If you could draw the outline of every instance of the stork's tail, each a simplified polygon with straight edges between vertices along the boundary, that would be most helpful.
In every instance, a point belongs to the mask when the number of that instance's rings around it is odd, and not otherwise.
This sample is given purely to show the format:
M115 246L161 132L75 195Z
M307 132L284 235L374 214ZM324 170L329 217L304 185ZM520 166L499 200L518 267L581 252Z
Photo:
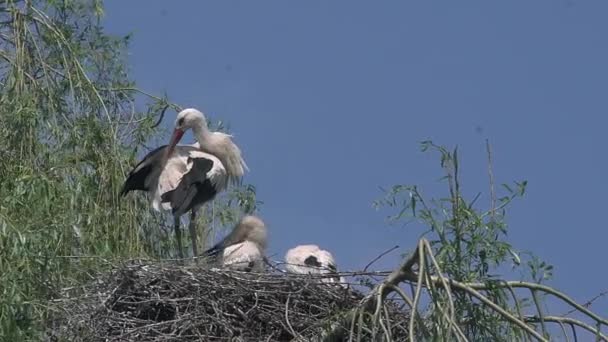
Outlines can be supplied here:
M119 196L122 197L126 196L130 191L135 190L130 180L131 180L131 177L129 177L124 183L121 189Z
M159 202L164 203L170 203L172 204L174 200L175 188L174 190L168 191L162 194L161 195L160 197L161 201ZM173 209L173 214L175 214L176 208Z
M147 189L143 181L143 180L137 178L134 174L130 174L123 184L120 192L119 194L121 198L131 191L141 190L142 191L146 191Z
M127 188L127 183L125 182L122 187L119 195L121 197L123 197L131 190Z

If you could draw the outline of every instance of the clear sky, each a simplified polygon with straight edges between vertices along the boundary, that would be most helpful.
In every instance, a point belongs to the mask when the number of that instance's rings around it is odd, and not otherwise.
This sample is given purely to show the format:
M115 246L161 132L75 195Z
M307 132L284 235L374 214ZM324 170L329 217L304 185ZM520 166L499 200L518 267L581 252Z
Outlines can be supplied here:
M316 243L332 251L342 269L360 269L381 252L399 243L402 251L413 248L422 226L387 227L384 214L372 209L371 202L382 195L378 188L398 183L419 184L425 192L437 194L442 188L438 158L419 151L419 141L427 139L450 146L460 145L464 191L469 195L488 190L484 139L489 138L493 146L497 183L528 179L529 187L525 199L516 202L509 213L509 241L518 249L531 250L555 266L555 278L549 283L583 301L608 288L606 203L608 164L606 156L608 117L608 4L605 0L485 1L162 1L106 1L106 28L113 34L135 33L129 56L131 75L142 89L159 94L166 91L175 102L203 110L208 116L228 121L251 169L245 180L257 186L259 199L265 202L260 213L271 229L270 252L281 258L289 247L303 243ZM399 253L393 253L378 263L377 268L395 268L399 263ZM608 312L608 299L604 298L592 307L601 314Z

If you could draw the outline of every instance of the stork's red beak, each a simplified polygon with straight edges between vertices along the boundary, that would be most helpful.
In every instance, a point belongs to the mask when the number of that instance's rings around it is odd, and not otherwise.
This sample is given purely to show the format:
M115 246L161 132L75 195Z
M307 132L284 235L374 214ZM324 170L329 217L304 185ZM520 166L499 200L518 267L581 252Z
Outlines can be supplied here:
M172 136L169 146L168 150L167 157L171 156L174 150L176 145L178 144L182 137L184 133L184 131L180 129L175 129Z

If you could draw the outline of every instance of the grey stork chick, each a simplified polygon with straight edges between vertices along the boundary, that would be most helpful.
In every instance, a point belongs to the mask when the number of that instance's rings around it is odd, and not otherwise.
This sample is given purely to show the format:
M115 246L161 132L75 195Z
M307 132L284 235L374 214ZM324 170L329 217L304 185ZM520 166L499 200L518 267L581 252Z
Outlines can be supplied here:
M201 255L209 257L216 263L227 269L249 272L251 271L260 272L264 270L264 255L267 245L267 229L263 221L258 217L251 215L247 215L242 218L231 232L222 240Z
M285 256L286 268L288 273L303 274L324 275L328 277L322 277L322 281L326 283L338 283L345 284L345 279L337 275L337 266L334 258L330 252L321 249L316 245L311 244L307 245L300 245L288 250Z

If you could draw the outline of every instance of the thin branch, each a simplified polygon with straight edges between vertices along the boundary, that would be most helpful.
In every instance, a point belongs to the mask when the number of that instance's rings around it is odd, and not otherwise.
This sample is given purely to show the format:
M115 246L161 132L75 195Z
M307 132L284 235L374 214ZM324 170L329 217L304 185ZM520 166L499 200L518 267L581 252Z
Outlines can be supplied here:
M463 283L450 279L445 279L441 274L437 276L425 275L428 268L425 264L426 252L431 258L431 263L440 272L432 257L432 250L427 240L423 238L419 242L415 252L410 257L405 259L401 266L390 274L384 281L376 286L362 301L360 307L352 311L350 318L353 325L357 317L359 317L359 330L362 329L361 315L379 306L378 301L383 301L390 292L397 291L404 299L408 297L401 291L396 290L400 282L409 281L417 284L413 301L405 300L412 308L409 326L410 339L414 340L414 321L418 315L416 311L422 288L425 284L422 280L427 279L426 283L427 287L440 286L463 291L480 301L485 305L499 314L509 322L517 326L529 335L540 341L547 341L547 339L525 323L528 321L520 319L489 299L477 290L487 290L491 288L508 288L514 296L513 288L526 288L551 294L561 299L593 319L599 324L606 324L604 319L578 304L564 294L547 286L533 283L510 281L489 284L479 283ZM579 321L564 318L562 322L584 327L577 323L585 324ZM340 336L336 329L332 329L326 339L330 336ZM419 273L412 272L412 268L415 264L419 264ZM554 321L554 316L547 316L545 321ZM599 330L595 330L589 326L584 325L592 331L596 331L599 335ZM518 308L518 313L521 318L521 312Z
M396 249L400 247L397 245L385 251L378 256L369 263L367 264L363 270L363 272L366 272L369 267L384 256Z
M490 186L491 213L492 223L496 219L494 218L495 214L496 202L495 188L495 184L493 170L493 166L491 146L488 139L486 139L486 146L488 162L488 171Z
M544 336L548 338L548 334L545 323L543 309L542 311L542 306L540 305L540 301L538 298L538 292L535 290L531 290L532 297L536 307L540 321L542 331Z
M608 295L608 289L606 289L587 301L583 304L581 305L587 308L589 308L596 300ZM577 310L575 307L561 316L567 316L577 311Z
M548 341L542 336L523 322L518 319L501 307L494 303L483 295L467 284L462 283L452 280L450 282L452 287L457 288L466 292L472 296L478 299L486 305L501 315L510 322L518 326L529 333L539 341ZM414 277L414 274L410 275Z
M608 326L608 320L602 318L588 309L581 305L577 303L567 295L550 287L541 284L518 281L510 281L502 283L495 284L501 288L507 285L511 286L515 288L524 288L540 290L546 292L555 296L561 299L575 308L584 314L588 316L597 322L602 324ZM484 284L480 283L471 283L466 285L476 289L485 289L488 287Z
M157 101L165 103L170 106L173 110L178 111L178 112L182 110L182 107L174 103L166 101L166 99L156 96L137 88L133 87L116 87L114 88L101 88L100 90L115 92L124 91L131 91L139 93Z
M159 126L163 119L166 111L169 107L170 105L167 103L166 103L160 114L158 121L150 128L155 128Z
M573 318L567 317L549 316L545 316L543 319L548 322L553 322L562 324L564 323L578 326L586 330L595 335L604 341L608 342L608 337L600 332L596 329L581 321ZM540 321L540 317L534 316L532 317L526 317L526 322L534 323L538 323Z
M415 342L414 333L414 322L417 315L417 307L420 297L422 286L422 280L426 270L425 265L425 260L424 256L423 243L419 242L417 250L418 258L418 262L420 266L420 271L418 275L416 291L413 302L413 306L410 319L409 328L410 340Z
M524 316L521 310L521 305L520 307L519 301L515 293L514 289L510 286L507 285L507 289L511 295L513 299L516 309L517 312L520 320L524 321ZM528 341L530 340L530 336L526 331L526 336Z
M563 322L558 322L562 331L563 334L566 341L567 342L571 341L570 340Z

